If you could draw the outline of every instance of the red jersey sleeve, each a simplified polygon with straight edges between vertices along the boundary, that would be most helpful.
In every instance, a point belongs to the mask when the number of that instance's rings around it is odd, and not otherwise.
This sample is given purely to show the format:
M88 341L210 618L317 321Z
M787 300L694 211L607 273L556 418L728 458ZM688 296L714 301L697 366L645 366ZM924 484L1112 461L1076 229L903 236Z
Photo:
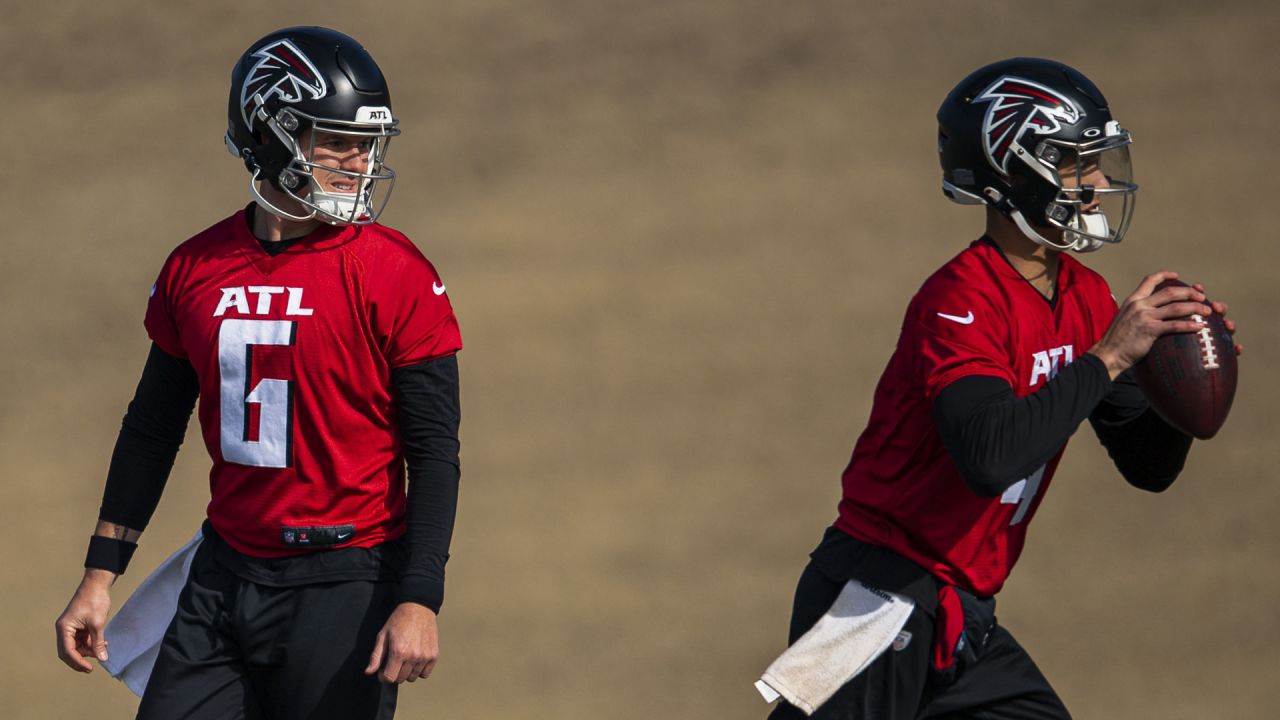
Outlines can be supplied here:
M973 287L940 287L936 285L922 289L911 305L906 322L912 326L917 338L918 368L928 400L932 401L942 389L960 378L973 375L990 376L1006 380L1011 386L1016 385L1013 362L1008 345L1011 331L1008 321L982 292Z
M453 354L462 348L460 331L442 280L433 265L402 235L388 242L390 252L381 255L370 271L369 297L373 332L391 367L401 367Z
M172 299L178 296L176 289L177 281L175 276L178 263L176 253L167 259L151 289L144 320L144 326L150 339L162 350L170 355L184 360L188 359L187 353L182 344L174 314Z

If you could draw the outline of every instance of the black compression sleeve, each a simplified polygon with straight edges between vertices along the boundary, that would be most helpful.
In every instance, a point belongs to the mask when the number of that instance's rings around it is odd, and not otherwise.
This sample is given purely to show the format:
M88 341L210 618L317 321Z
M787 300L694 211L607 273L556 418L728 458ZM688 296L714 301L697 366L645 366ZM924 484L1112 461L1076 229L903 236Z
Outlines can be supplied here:
M935 421L942 440L964 480L976 494L989 497L998 495L1019 480L1032 474L1054 456L1112 388L1104 362L1086 353L1061 370L1038 390L1019 399L1005 380L986 376L968 376L955 381L940 392L933 403Z
M1089 419L1094 431L1126 481L1138 488L1158 493L1169 487L1181 471L1193 440L1166 423L1149 405L1129 370L1117 377L1112 391L1099 405Z
M198 376L189 362L169 355L153 344L151 348L133 399L124 417L110 463L99 516L103 520L138 530L145 530L158 504L186 430L199 390Z
M458 365L454 355L392 370L392 384L398 406L400 431L408 476L407 541L410 554L408 565L400 584L399 600L421 603L438 613L443 602L445 565L447 561L456 512L460 473L458 432L460 417Z

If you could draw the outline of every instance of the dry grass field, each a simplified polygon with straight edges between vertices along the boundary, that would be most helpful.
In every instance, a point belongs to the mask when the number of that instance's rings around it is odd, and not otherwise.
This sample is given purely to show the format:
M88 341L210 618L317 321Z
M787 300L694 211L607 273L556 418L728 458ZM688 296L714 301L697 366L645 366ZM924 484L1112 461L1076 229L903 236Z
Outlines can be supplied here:
M464 475L437 674L401 693L403 719L763 718L767 709L750 685L785 642L791 592L808 552L834 516L839 478L908 299L929 272L980 233L981 212L949 204L939 191L933 115L942 96L971 68L1013 54L1047 55L1078 66L1106 91L1120 120L1132 130L1141 202L1128 240L1087 258L1123 297L1151 270L1172 267L1232 304L1246 351L1234 414L1216 440L1196 445L1181 482L1159 497L1128 489L1087 429L1079 434L1032 529L1027 550L1001 598L1000 618L1027 646L1079 718L1275 718L1280 673L1280 548L1277 422L1280 333L1270 309L1279 252L1275 125L1280 113L1280 7L1271 2L1082 2L1050 4L977 2L511 0L357 3L175 3L5 0L0 29L0 74L6 97L1 197L7 222L0 261L0 497L5 542L0 543L0 703L9 719L132 717L134 697L102 672L76 676L55 659L52 625L76 584L115 434L149 345L140 323L149 286L171 247L247 202L244 169L222 149L229 67L248 42L284 24L330 24L363 40L387 72L404 132L389 156L401 179L384 221L407 232L441 269L463 326ZM203 518L208 458L193 430L131 571L116 585L116 604Z

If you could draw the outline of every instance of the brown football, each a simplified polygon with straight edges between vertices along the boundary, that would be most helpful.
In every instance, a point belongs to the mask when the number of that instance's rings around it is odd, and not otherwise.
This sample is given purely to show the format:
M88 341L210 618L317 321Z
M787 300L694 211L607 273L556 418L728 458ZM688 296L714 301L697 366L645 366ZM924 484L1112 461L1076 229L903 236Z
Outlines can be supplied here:
M1214 436L1222 426L1231 408L1237 384L1238 368L1233 339L1222 316L1215 313L1207 317L1190 316L1203 326L1198 332L1181 333L1162 336L1155 341L1146 357L1134 367L1136 379L1152 407L1169 423L1183 432L1200 439L1208 439ZM1156 290L1171 285L1186 285L1178 280L1166 280Z

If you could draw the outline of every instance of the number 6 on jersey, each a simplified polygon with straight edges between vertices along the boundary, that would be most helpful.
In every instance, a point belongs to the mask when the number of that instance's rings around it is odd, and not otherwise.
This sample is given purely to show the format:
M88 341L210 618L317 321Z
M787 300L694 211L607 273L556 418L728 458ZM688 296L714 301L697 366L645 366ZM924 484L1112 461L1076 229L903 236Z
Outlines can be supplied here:
M287 379L264 378L251 388L251 358L254 345L290 346L294 342L296 322L280 320L227 319L219 327L218 353L221 381L221 449L224 460L247 466L281 468L290 466L292 387ZM260 405L257 440L250 440L249 411L251 403Z

